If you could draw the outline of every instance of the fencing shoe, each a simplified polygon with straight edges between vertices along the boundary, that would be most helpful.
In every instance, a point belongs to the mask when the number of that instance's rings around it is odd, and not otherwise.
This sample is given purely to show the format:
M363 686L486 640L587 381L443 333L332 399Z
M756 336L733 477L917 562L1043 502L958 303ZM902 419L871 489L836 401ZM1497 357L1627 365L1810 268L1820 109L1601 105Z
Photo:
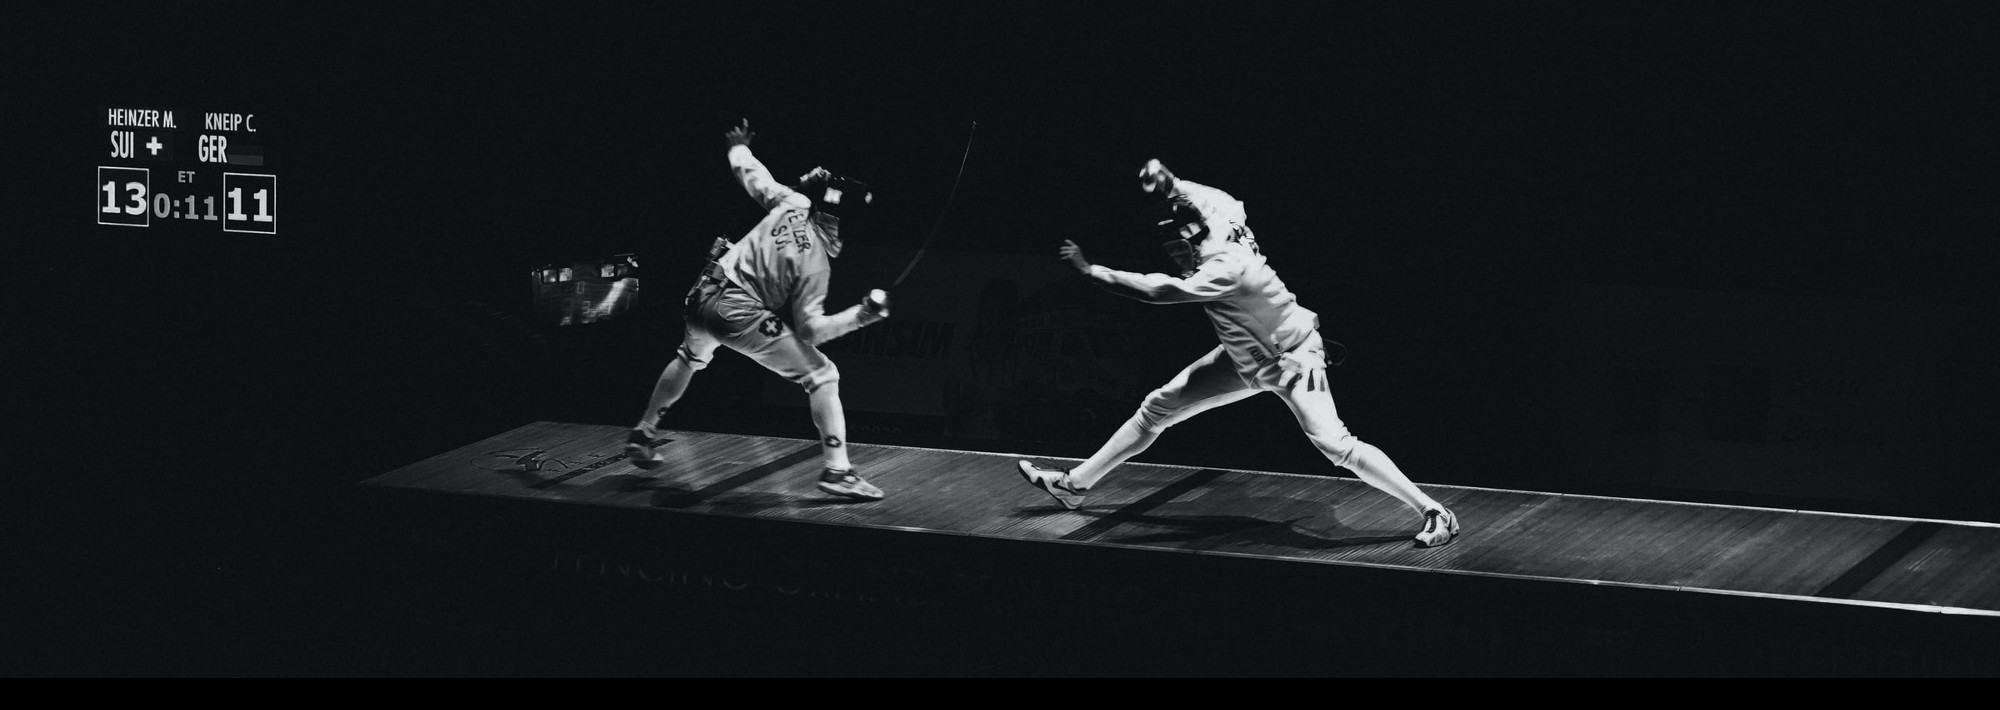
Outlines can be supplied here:
M653 448L663 442L654 428L641 425L630 430L624 452L627 456L638 468L649 471L661 468L665 462L664 457Z
M1453 541L1459 533L1460 527L1455 515L1447 508L1439 507L1425 511L1425 526L1415 537L1418 547L1438 547Z
M1067 509L1076 510L1081 506L1086 490L1077 488L1072 483L1068 470L1044 468L1024 460L1018 462L1017 467L1023 478L1030 484L1039 488L1054 498Z
M850 470L824 469L817 484L820 490L833 495L862 500L881 500L885 493Z

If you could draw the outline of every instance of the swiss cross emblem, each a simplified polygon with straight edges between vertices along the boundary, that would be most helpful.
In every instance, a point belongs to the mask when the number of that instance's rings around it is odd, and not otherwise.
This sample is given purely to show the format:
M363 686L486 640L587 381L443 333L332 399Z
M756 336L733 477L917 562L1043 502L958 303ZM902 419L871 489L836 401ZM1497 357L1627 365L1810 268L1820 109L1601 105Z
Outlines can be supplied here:
M771 316L760 323L758 327L761 333L767 336L775 337L782 333L783 329L783 324L780 318L776 316Z

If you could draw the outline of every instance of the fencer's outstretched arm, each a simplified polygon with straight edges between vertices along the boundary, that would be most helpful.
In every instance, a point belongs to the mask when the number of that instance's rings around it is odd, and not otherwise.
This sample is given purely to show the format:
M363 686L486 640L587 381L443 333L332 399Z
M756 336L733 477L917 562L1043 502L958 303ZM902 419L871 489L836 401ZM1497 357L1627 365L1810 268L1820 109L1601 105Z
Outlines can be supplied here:
M777 180L751 151L749 145L755 134L749 130L747 118L724 135L728 147L727 157L734 175L751 197L765 210L770 210L785 202L795 202L801 208L811 205L809 199Z
M833 314L824 313L827 283L827 274L823 272L800 279L798 292L792 298L793 309L792 322L800 338L815 346L842 336L886 318L889 314L889 302L887 293L879 289L872 290L860 303Z
M1227 297L1236 291L1241 281L1241 270L1234 258L1225 255L1205 261L1194 273L1184 278L1158 273L1141 274L1117 270L1088 262L1079 246L1073 240L1066 240L1058 252L1073 268L1111 292L1147 303L1164 304L1213 301Z

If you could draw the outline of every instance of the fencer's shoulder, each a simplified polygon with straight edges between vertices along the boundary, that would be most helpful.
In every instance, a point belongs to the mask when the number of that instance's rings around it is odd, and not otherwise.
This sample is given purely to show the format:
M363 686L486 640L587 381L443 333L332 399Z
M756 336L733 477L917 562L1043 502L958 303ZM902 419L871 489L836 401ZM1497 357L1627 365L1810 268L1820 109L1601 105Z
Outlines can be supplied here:
M1217 240L1216 244L1204 243L1199 257L1200 263L1197 272L1207 274L1212 277L1239 274L1257 265L1254 253L1237 245Z
M786 210L809 211L812 205L810 197L788 187L779 187L778 197L774 203L773 210Z
M1268 260L1254 245L1236 241L1214 240L1216 244L1208 245L1203 254L1204 263L1214 262L1218 269L1224 269L1233 273L1242 273L1261 268L1268 268Z
M1252 245L1241 241L1224 238L1211 238L1201 241L1200 251L1202 258L1225 258L1234 261L1246 261L1259 256L1258 250Z
M806 220L812 206L810 199L788 187L778 186L763 194L761 200L766 206L768 220ZM792 217L790 213L797 213L797 217Z

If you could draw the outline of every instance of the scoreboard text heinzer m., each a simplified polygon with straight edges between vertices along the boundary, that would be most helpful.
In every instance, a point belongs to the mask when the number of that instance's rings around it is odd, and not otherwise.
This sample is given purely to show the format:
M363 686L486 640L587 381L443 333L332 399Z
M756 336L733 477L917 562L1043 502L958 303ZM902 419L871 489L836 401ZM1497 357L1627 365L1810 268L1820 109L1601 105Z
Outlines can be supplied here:
M103 110L108 133L107 158L97 166L96 221L102 225L145 227L169 225L212 225L225 232L276 234L278 209L276 175L268 171L269 128L265 119L254 113L179 111L159 108L113 107Z

